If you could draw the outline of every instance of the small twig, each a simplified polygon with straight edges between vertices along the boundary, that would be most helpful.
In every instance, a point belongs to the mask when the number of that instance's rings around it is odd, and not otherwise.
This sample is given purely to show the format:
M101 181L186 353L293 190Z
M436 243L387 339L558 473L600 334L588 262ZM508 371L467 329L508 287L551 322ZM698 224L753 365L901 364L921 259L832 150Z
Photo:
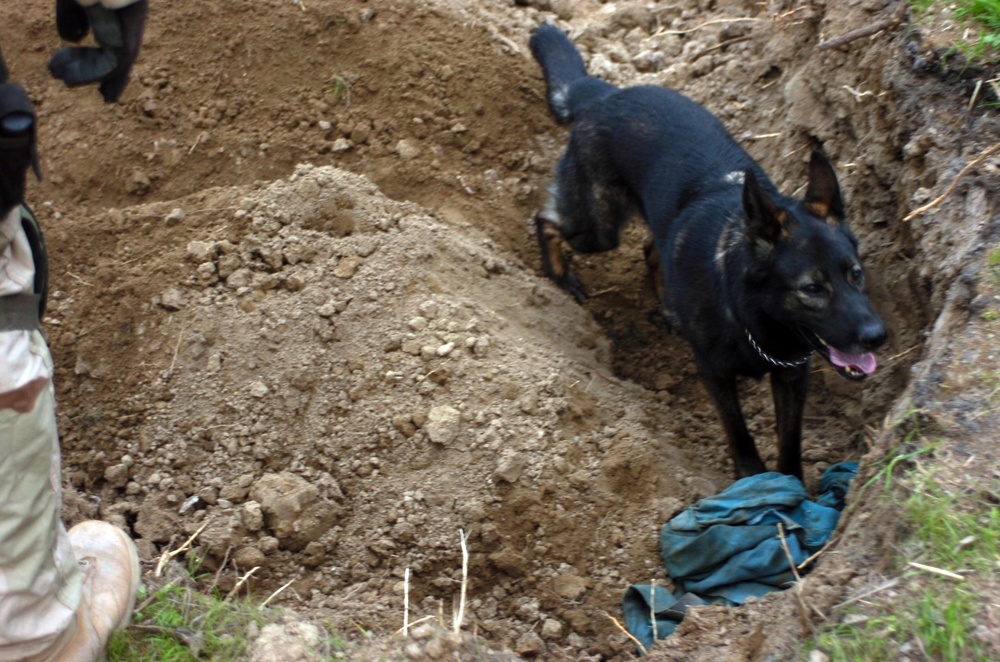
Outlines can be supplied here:
M847 85L844 85L841 87L851 94L854 98L856 102L860 103L863 98L867 96L874 96L874 92L870 91L859 91Z
M224 559L217 570L214 576L213 581L207 593L212 594L217 586L222 573L229 559L233 546L229 545L224 555Z
M939 196L930 202L912 211L903 218L903 222L907 222L937 206L953 192L957 186L958 182L973 169L982 163L990 156L1000 149L1000 143L997 143L984 151L975 159L964 167L958 174L947 189Z
M899 582L899 578L893 578L863 593L838 604L833 609L837 609L855 602L861 601L883 590L896 586Z
M402 632L403 636L408 636L409 620L409 590L410 568L406 566L404 573L404 615Z
M753 37L750 36L741 36L726 40L704 49L691 58L690 62L694 62L709 53L737 43L748 41Z
M624 627L620 623L620 622L607 612L602 611L601 613L610 620L611 620L614 625L640 648L643 656L647 655L648 651L643 644Z
M832 536L822 548L810 556L797 566L798 570L802 570L809 566L809 565L821 555L834 543L836 538Z
M188 154L191 155L203 139L207 136L207 132L202 131L196 138L189 150Z
M242 585L248 581L260 568L260 566L255 566L242 576L238 580L234 587L229 593L223 601L227 602L235 596Z
M792 156L811 147L810 143L807 143L799 147L788 152L782 156L783 159L787 159Z
M193 654L197 656L199 650L204 643L204 635L199 632L185 628L160 626L148 624L131 624L128 629L139 632L146 632L156 634L168 634L174 636L189 648Z
M915 568L936 574L953 579L960 580L966 579L961 575L948 570L922 564L914 561L911 561L907 564Z
M606 295L620 292L620 288L617 286L613 286L607 288L590 293L587 296L590 298L594 298Z
M160 596L158 596L159 590L150 593L150 594L143 602L133 608L133 614L139 614ZM169 583L166 585L170 585Z
M754 141L775 138L781 137L783 134L779 132L772 133L758 134L747 136L744 140L750 141Z
M492 30L491 36L496 40L500 42L504 45L515 55L521 55L522 51L516 43L509 38L499 33L498 31Z
M783 522L778 522L777 526L781 544L797 582L801 582L801 576L795 563L786 540Z
M275 591L266 599L259 605L259 608L262 609L273 599L276 597L293 583L294 579L287 582Z
M795 21L790 20L797 12L810 10L812 8L808 6L803 6L792 9L779 14L772 14L771 19L779 28L783 26L803 23L806 19L799 19Z
M159 577L167 563L176 556L190 549L193 542L196 538L208 525L207 521L177 549L169 552L165 551L161 556L154 572L154 577Z
M651 581L650 602L650 619L652 627L653 639L654 643L658 638L658 631L655 606L655 598L656 580L654 577Z
M168 369L168 374L172 374L178 354L180 345L184 335L185 329L181 329L178 338L170 365Z
M92 284L88 282L81 277L71 272L65 272L71 277L83 284L89 287L92 287Z
M122 266L130 264L143 259L163 250L159 248L143 254L135 258L125 261L121 263Z
M914 345L914 346L895 355L888 357L885 361L893 361L898 359L920 348L920 345Z
M453 630L455 634L459 634L464 617L468 579L468 567L469 555L467 545L467 535L464 531L460 529L460 539L463 558L462 569L462 578L460 592L460 599L457 613L453 619Z
M990 79L986 81L990 86L993 91L995 97L1000 98L1000 85L997 84L1000 79L994 78L995 79Z
M887 19L878 22L846 33L840 36L821 43L817 46L818 50L827 50L841 46L858 39L877 34L895 27L903 21L908 3L900 0L891 16Z
M416 620L409 624L411 628L421 623L426 622L435 618L435 615L431 614ZM404 634L404 630L401 628L394 633L396 635Z
M644 41L663 35L681 35L691 33L712 25L721 24L727 24L743 22L759 22L766 19L752 17L739 17L727 19L714 19L700 24L694 27L684 30L660 30L643 40Z
M469 195L474 195L475 193L474 189L466 183L461 174L456 174L456 178L459 182L465 192Z
M979 95L981 88L982 88L983 80L979 78L976 83L974 90L966 111L967 113L971 112Z

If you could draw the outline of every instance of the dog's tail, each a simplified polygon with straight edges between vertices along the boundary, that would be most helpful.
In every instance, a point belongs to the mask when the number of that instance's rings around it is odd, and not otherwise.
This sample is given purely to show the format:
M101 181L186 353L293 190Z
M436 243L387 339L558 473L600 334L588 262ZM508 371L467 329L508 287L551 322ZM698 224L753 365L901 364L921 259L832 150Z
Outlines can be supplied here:
M588 75L581 55L563 32L553 25L543 23L535 30L529 41L531 52L542 68L546 84L546 94L550 111L558 124L569 124L587 106L618 89L606 82Z

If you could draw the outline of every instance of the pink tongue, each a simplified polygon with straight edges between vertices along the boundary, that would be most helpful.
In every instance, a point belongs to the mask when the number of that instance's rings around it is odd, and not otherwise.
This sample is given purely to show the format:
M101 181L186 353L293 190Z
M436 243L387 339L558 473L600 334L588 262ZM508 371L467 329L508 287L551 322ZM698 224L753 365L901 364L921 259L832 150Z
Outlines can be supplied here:
M843 353L830 346L830 359L833 364L840 367L852 367L867 375L873 374L877 367L877 361L874 353L856 354L851 354Z

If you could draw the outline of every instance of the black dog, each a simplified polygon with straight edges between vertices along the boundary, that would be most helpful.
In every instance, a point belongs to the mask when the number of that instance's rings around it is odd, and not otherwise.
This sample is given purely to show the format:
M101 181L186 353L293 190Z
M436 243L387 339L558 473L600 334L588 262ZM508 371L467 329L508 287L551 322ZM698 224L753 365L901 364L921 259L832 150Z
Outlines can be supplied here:
M738 478L766 470L744 421L737 393L736 376L759 378L770 372L779 441L779 471L801 477L801 427L812 352L818 352L849 380L863 379L877 368L873 351L886 341L886 329L868 300L856 240L845 223L844 207L834 169L818 151L812 154L805 197L800 200L781 195L763 171L706 109L675 91L650 85L621 89L588 75L581 56L562 31L542 24L529 40L532 52L544 71L549 109L558 123L574 125L564 157L559 162L549 201L535 219L544 272L579 300L587 295L570 270L563 243L582 253L610 250L619 244L621 231L632 214L642 214L651 230L656 256L661 260L664 301L677 331L691 344L701 377L720 414Z

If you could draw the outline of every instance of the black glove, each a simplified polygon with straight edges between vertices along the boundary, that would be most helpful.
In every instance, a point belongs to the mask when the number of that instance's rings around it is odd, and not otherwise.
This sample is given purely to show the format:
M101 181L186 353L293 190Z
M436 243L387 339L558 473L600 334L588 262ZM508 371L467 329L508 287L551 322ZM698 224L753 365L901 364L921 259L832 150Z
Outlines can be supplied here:
M83 7L74 0L56 0L56 23L58 33L63 40L77 43L83 39L89 31L90 27L86 12Z
M57 30L63 38L72 41L79 41L92 28L98 47L67 47L57 51L47 66L54 77L64 81L67 86L74 87L100 82L99 88L106 102L111 103L117 101L126 87L131 69L139 53L148 10L148 0L141 0L117 10L108 9L99 3L83 8L73 0L56 0Z
M5 216L14 208L24 202L27 171L29 167L34 170L36 177L41 178L36 145L35 111L26 93L18 84L4 83L0 85L0 214Z

